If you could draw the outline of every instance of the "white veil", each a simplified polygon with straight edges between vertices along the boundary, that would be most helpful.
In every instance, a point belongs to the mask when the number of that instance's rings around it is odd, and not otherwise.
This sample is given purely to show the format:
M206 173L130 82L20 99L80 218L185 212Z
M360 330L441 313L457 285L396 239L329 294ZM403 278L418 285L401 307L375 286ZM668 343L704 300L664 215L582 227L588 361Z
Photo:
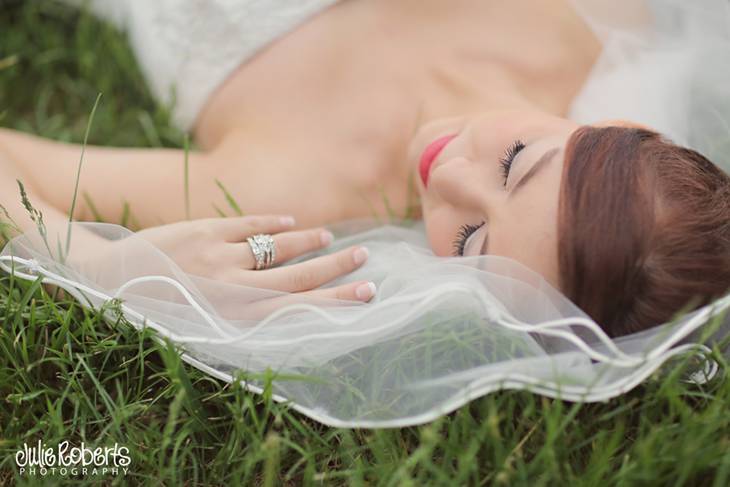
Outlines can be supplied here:
M726 171L730 171L730 42L730 2L726 0L571 0L603 44L603 51L589 78L573 102L569 116L579 123L590 123L603 119L626 119L646 124L678 143L699 151Z
M619 395L637 385L669 358L678 354L708 352L708 346L694 343L730 304L730 296L661 326L619 339L609 339L593 321L533 272L512 260L495 256L444 258L432 255L421 224L383 226L371 221L349 221L330 227L337 237L330 251L363 242L372 255L364 267L330 285L364 279L377 283L377 296L368 304L309 298L221 282L186 274L159 249L121 226L98 223L72 223L71 249L79 234L87 230L118 244L114 259L63 260L55 250L56 236L33 231L15 238L1 251L0 267L28 280L38 276L69 291L84 305L98 308L109 299L121 298L119 306L104 308L111 319L119 311L135 326L148 326L183 346L185 360L212 375L230 381L242 370L249 389L260 393L268 368L273 372L272 392L276 399L291 401L295 409L327 425L350 427L385 427L421 424L453 410L472 399L498 389L527 388L538 393L576 401L598 401ZM730 170L730 93L730 52L728 3L719 1L685 2L667 0L648 3L646 23L611 18L620 2L592 0L575 3L607 47L570 114L581 123L615 116L644 122L697 149ZM701 382L715 375L717 366L707 359L689 379ZM277 309L262 311L262 301L284 296L288 301ZM635 9L637 2L626 0L627 8ZM713 336L722 337L725 330L723 325Z

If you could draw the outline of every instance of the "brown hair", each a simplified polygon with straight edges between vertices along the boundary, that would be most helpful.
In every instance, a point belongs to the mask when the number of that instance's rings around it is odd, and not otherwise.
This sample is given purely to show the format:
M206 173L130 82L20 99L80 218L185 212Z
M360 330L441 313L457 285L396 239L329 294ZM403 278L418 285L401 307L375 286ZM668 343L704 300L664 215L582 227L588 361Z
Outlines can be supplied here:
M701 306L726 293L730 287L730 177L698 152L675 145L655 132L638 128L583 126L573 134L567 144L560 194L558 258L561 290L604 329L609 336L625 335L671 320L677 313Z

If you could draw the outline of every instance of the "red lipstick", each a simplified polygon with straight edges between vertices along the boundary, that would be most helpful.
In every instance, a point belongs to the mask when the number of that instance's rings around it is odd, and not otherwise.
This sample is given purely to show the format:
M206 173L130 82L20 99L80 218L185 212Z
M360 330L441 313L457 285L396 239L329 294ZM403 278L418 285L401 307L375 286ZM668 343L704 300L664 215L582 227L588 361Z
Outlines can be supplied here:
M459 134L453 134L451 135L444 136L437 139L427 146L421 156L419 167L420 176L424 186L427 186L431 167L436 158L450 141Z

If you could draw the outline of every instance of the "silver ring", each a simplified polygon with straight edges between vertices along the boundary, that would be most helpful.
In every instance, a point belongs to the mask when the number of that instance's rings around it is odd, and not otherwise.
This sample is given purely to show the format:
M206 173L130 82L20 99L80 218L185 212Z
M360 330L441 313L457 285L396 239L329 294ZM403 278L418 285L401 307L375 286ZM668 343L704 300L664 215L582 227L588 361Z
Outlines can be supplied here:
M246 239L254 255L256 262L256 270L266 269L274 265L276 256L275 244L272 236L268 234L258 234Z

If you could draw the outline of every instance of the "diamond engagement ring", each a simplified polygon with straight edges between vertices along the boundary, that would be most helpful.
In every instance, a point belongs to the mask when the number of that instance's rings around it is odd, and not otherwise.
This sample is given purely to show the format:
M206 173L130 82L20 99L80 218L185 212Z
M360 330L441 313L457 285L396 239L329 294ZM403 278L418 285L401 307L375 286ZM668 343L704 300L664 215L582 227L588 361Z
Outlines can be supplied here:
M254 255L256 262L256 270L266 269L274 265L276 256L275 245L272 236L267 234L258 234L246 239Z

